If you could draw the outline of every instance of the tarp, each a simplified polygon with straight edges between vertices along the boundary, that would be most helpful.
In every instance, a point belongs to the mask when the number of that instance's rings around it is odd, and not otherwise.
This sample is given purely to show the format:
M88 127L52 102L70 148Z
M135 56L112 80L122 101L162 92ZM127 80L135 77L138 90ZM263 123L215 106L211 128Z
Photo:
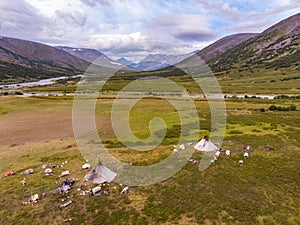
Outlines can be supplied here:
M196 150L206 152L210 152L219 150L219 148L214 145L208 138L204 138L198 142L194 147Z
M10 176L14 175L14 172L10 171L5 174L6 177L10 177Z
M91 167L89 163L85 163L87 164L82 165L82 169L89 169Z
M100 162L99 162L94 169L85 176L84 179L92 183L100 184L106 182L110 182L115 178L117 174L106 167Z
M31 168L32 169L28 169L20 173L23 175L27 175L35 173L33 172L35 171Z

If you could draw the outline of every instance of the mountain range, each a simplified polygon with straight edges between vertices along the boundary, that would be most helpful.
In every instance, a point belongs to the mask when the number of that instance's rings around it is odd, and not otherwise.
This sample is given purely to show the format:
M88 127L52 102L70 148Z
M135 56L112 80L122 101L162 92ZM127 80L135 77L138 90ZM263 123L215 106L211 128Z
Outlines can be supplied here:
M27 80L39 78L45 78L82 73L90 64L90 63L72 55L62 50L43 44L29 41L6 37L0 37L0 82L4 81Z
M40 43L7 37L0 37L0 83L8 83L19 82L37 79L69 75L81 74L93 63L97 65L104 63L104 65L116 65L143 71L162 69L174 64L188 57L193 54L197 54L200 57L209 65L213 72L220 74L235 70L241 71L253 68L268 69L274 69L292 67L299 69L300 53L300 12L274 25L261 33L250 33L236 34L224 37L214 43L199 51L189 54L176 56L172 55L151 54L138 63L134 63L124 58L120 58L116 62L95 49L75 48L64 46L60 46L54 47Z
M193 54L194 53L189 53L191 54L175 55L155 54L151 54L146 57L135 65L130 65L134 68L140 71L150 71L157 70L161 69L166 68L179 62L186 58L187 58Z

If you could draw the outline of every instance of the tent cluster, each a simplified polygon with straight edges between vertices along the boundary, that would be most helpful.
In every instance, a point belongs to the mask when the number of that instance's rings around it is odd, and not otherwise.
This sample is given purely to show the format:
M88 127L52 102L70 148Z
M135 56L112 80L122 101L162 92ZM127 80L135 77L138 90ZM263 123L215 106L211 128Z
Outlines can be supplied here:
M68 161L64 161L58 166L52 163L45 164L41 165L41 169L40 173L49 176L54 176L54 179L59 179L61 182L54 182L59 186L54 189L49 191L48 193L44 192L31 194L29 198L22 203L25 205L38 203L41 199L47 195L62 195L68 197L65 202L63 198L63 203L57 206L61 209L65 208L71 205L73 202L69 195L76 190L80 196L91 196L110 195L110 193L117 194L127 194L129 190L129 187L124 187L121 183L119 186L110 184L118 174L108 168L103 164L99 161L95 167L89 172L84 176L84 180L76 179L73 177L70 178L71 174L71 170L68 169ZM34 169L30 168L25 170L20 173L21 175L26 176L35 173ZM32 193L32 188L27 181L25 177L19 182L23 187L27 186ZM90 169L91 165L88 163L84 163L77 171L82 171ZM11 176L15 173L11 172L6 176ZM62 172L61 168L67 169ZM76 171L72 170L72 174Z
M189 146L193 146L195 150L206 153L212 152L214 153L212 159L210 160L210 164L213 165L216 163L217 159L223 155L227 156L225 157L230 157L231 155L231 151L227 149L225 152L222 148L217 147L207 136L204 136L199 142L195 144L191 142L186 145ZM177 155L178 153L186 148L184 144L180 144L182 145L176 146L174 145L173 153ZM244 148L245 153L244 154L244 158L248 158L249 156L249 152L253 151L253 148L250 146L248 146ZM199 163L199 160L191 158L189 161L193 163L195 165ZM239 164L243 166L244 161L243 160L239 160Z
M72 191L77 190L80 196L103 196L117 193L121 195L127 194L129 191L129 187L121 184L118 186L111 183L116 177L117 173L111 170L99 161L93 169L84 176L84 181L70 177L74 170L70 171L67 167L68 161L64 161L58 166L52 163L50 164L43 164L41 167L41 173L50 176L57 174L55 178L61 181L55 183L59 186L48 193L57 195L58 194L67 196L68 200L57 207L62 209L72 204L73 202L68 195ZM186 145L181 143L179 146L174 146L173 152L177 155L180 151L184 151L190 148L193 148L198 151L205 152L213 152L213 158L210 163L215 164L216 160L223 155L227 157L231 157L231 151L229 150L224 151L213 143L206 135L205 137L195 144L191 142ZM31 196L22 204L27 205L31 203L36 203L46 196L46 191L41 193L31 194ZM239 164L243 165L245 159L249 157L249 152L254 150L249 146L244 149L244 160L239 160ZM30 168L23 171L20 174L26 176L34 173L34 169ZM84 163L81 167L77 168L81 171L90 169L91 165L89 163ZM28 185L25 177L20 183L23 187ZM194 164L198 164L200 160L194 159L189 160ZM15 173L10 172L5 175L11 176ZM64 168L64 171L60 170L56 168Z
M195 146L194 144L194 149L198 151L205 152L214 152L214 156L211 160L209 164L214 165L216 161L221 155L224 151L222 148L217 148L219 147L215 146L213 142L212 143L206 135L205 137L200 140ZM244 159L249 157L249 152L253 151L253 148L250 146L248 146L244 148L244 153L243 157ZM228 157L232 156L231 155L231 151L230 150L226 150L225 152L225 156ZM196 164L200 161L198 160L191 159L190 162L194 163L192 164ZM244 164L244 160L239 160L239 165L243 165ZM237 149L240 150L242 149Z

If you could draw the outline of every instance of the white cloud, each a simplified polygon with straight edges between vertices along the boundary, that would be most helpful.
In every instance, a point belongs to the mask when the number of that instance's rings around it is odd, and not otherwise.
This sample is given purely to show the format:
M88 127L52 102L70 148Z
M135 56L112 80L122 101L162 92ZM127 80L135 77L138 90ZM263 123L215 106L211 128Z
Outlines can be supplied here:
M83 26L85 25L87 18L87 17L78 11L74 11L73 13L68 13L58 10L56 12L55 10L55 15L60 19L65 20L65 22L76 24L82 27Z
M110 4L108 0L79 0L84 4L85 4L89 6L94 6L99 3L99 4L107 6L111 5Z
M246 32L258 32L289 16L300 11L300 0L289 0L285 1L279 0L218 0L214 1L204 0L167 0L153 1L131 0L37 0L20 0L6 1L2 0L0 4L0 29L1 35L22 38L54 45L71 45L75 47L88 47L106 51L117 47L139 42L160 41L168 43L176 43L180 48L166 48L161 47L161 51L183 52L179 49L189 52L208 44L220 37L233 33ZM136 48L136 52L143 54L143 49ZM153 46L149 50L158 51Z
M227 29L233 30L240 33L248 33L254 32L252 33L257 33L261 32L270 26L270 24L274 24L269 20L265 20L267 21L248 21L239 23L234 25Z
M97 49L100 49L104 51L107 51L116 47L136 42L143 41L145 40L145 37L141 36L141 33L137 32L138 33L124 34L98 34L85 36L78 40L78 44L79 43L81 47L89 47Z
M247 9L243 9L243 11L240 16L239 20L233 23L225 25L222 29L225 31L229 31L238 33L247 32L254 32L256 33L261 32L273 25L284 19L297 13L300 11L300 2L297 0L281 1L283 0L267 0L263 1L259 0L247 0L243 1L239 0L231 0L230 2L233 4L242 4L251 5L251 8Z
M237 7L232 7L230 6L230 2L226 2L221 0L212 1L202 0L196 0L196 2L200 4L200 5L209 12L207 13L214 16L218 15L228 20L234 20L234 21L239 19L241 15L241 13L238 9Z
M25 2L21 0L17 0L13 1L0 1L0 19L1 35L29 39L34 39L38 40L40 36L46 31L47 27L51 27L51 21L47 19L40 15L38 11L33 7Z

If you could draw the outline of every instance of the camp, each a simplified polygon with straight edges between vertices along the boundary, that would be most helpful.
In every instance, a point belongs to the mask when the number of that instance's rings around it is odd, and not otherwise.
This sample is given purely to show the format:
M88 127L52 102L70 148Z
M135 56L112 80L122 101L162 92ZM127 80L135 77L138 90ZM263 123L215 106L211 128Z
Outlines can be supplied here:
M197 143L194 147L195 149L199 151L208 152L217 151L219 148L214 145L209 139L206 135L204 138Z
M107 182L111 182L116 176L117 174L109 169L100 162L99 161L95 168L84 177L85 180L90 182L93 183L99 184Z

